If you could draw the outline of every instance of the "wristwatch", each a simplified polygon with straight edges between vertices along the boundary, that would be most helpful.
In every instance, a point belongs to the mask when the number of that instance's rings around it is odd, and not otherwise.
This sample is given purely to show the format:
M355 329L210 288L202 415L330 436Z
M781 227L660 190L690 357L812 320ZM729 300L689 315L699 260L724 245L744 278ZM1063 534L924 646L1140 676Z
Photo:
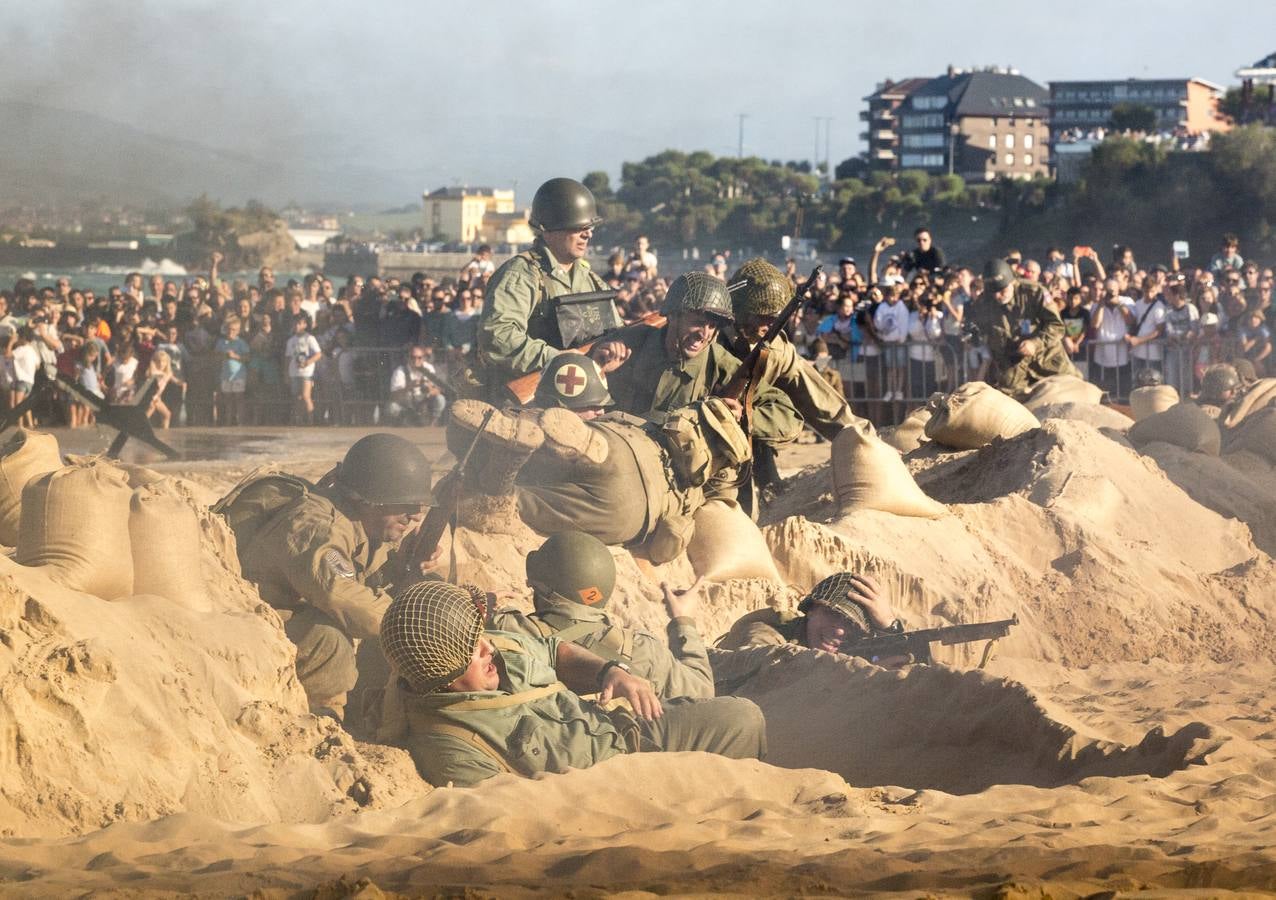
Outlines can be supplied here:
M633 674L630 666L618 660L609 660L600 668L597 678L597 684L600 691L603 688L607 673L613 668L618 668L628 673Z

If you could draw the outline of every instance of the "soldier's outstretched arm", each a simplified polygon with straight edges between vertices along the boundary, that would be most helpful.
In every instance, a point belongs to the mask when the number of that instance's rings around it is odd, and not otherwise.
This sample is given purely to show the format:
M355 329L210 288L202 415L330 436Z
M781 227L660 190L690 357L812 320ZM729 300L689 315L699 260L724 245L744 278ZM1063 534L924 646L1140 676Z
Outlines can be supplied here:
M678 593L665 584L661 585L667 610L671 618L667 626L668 664L662 667L663 671L652 673L652 679L659 686L662 697L714 697L714 679L704 643L695 623L694 613L697 606L701 581L697 581L691 588Z

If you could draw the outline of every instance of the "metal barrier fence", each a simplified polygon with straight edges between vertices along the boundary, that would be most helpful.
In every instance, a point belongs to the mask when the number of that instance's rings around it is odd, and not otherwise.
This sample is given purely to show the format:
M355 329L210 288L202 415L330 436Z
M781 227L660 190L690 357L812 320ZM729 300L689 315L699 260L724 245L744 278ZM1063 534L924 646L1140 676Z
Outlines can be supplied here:
M897 425L911 409L926 402L934 391L949 392L969 381L986 380L989 366L988 350L957 336L936 341L856 346L853 357L833 362L842 379L844 392L855 413L881 426ZM1125 404L1143 368L1158 368L1165 383L1174 386L1183 397L1199 389L1201 376L1208 365L1228 361L1239 355L1239 346L1232 338L1187 341L1163 338L1133 348L1123 341L1105 342L1087 341L1072 360L1082 377L1103 389L1111 403Z

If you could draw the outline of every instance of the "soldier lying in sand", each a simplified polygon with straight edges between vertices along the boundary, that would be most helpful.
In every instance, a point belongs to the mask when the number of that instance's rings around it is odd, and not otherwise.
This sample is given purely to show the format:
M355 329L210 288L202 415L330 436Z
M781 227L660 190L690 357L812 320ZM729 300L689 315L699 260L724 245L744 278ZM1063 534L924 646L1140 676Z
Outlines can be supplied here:
M403 709L403 741L422 776L432 784L467 786L505 772L528 776L588 767L615 756L636 752L700 750L735 758L763 758L765 751L765 723L757 705L741 698L678 698L660 701L649 682L573 643L501 632L483 632L484 614L466 589L439 582L420 582L404 590L388 608L380 630L383 648L397 678L394 692ZM580 696L597 692L597 703Z

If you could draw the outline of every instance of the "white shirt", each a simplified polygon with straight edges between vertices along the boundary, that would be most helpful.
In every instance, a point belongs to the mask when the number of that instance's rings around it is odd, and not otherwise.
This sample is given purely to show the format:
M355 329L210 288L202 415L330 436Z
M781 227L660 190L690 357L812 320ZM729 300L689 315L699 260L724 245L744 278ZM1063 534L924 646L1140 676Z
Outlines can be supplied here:
M1142 338L1152 334L1166 319L1169 309L1165 301L1159 298L1150 303L1146 300L1141 300L1134 304L1135 323L1139 326L1136 336ZM1131 349L1131 355L1138 359L1148 361L1160 361L1163 357L1163 347L1159 341L1151 341Z
M32 343L26 343L13 349L13 367L15 380L29 384L34 384L36 373L41 361L39 351Z
M418 368L401 365L393 371L389 385L391 393L407 390L413 399L419 399L425 395L429 381L422 370L435 374L436 370L432 363L426 362Z
M315 363L304 364L306 360L322 351L316 338L308 332L301 334L295 334L289 337L285 349L289 377L314 377Z
M919 313L915 311L910 313L908 331L910 359L925 362L933 362L935 358L935 343L941 339L943 332L943 310L934 310L930 316L923 320Z
M1102 318L1096 330L1093 359L1096 364L1108 368L1113 368L1125 365L1129 362L1129 349L1123 338L1129 333L1126 320L1118 307L1133 307L1133 302L1127 297L1117 297L1116 306L1110 307L1102 299L1092 313L1092 319L1099 308L1102 308Z
M901 300L894 303L883 301L878 307L874 315L874 325L880 338L883 343L903 343L908 339L909 317L909 310L905 303Z

